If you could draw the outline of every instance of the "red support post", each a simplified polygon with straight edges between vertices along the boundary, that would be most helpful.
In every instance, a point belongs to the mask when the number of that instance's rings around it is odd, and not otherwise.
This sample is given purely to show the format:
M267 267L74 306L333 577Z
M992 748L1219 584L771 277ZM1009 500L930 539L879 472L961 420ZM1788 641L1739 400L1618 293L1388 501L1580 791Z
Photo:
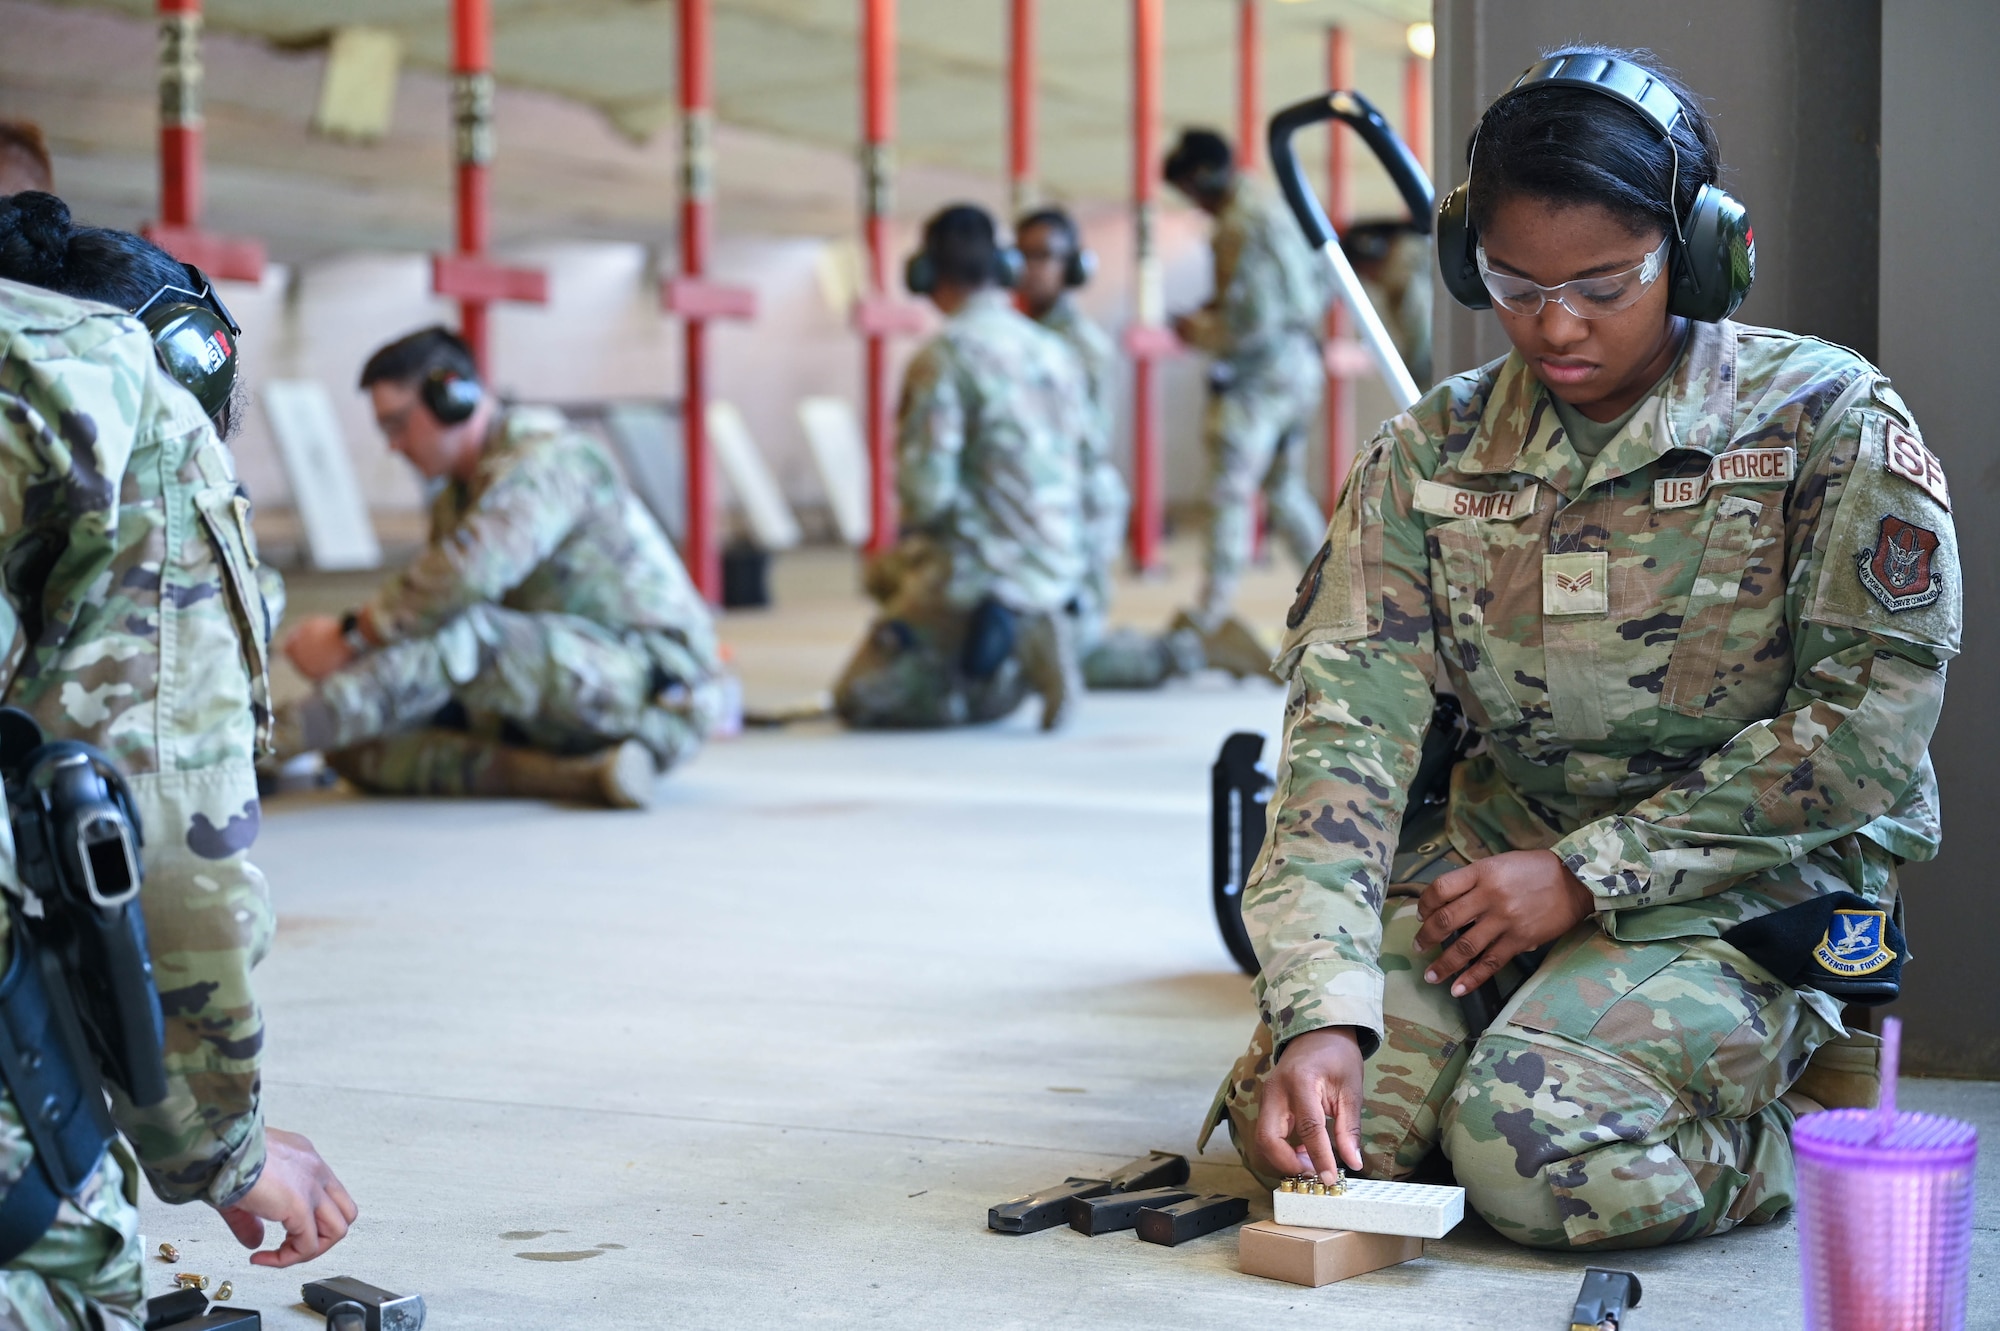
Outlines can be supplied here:
M683 118L681 250L683 275L699 281L706 274L711 235L710 169L712 100L709 0L679 0L679 78ZM720 548L715 537L713 479L706 433L707 388L706 320L688 317L684 330L683 436L685 451L685 556L698 592L713 605L721 600Z
M202 99L204 75L201 47L203 17L201 0L157 0L160 29L160 218L143 229L145 235L184 262L194 264L212 278L255 282L261 278L265 260L264 247L254 240L202 232L204 143Z
M893 305L889 297L890 241L895 113L896 0L862 0L864 231L868 291L855 319L865 337L865 433L870 462L870 534L866 549L871 555L886 552L895 544L897 523L888 374L887 337L892 328L884 315Z
M1136 570L1147 573L1158 566L1164 514L1160 429L1156 399L1156 361L1174 350L1175 340L1162 325L1164 294L1155 238L1161 80L1163 60L1163 0L1133 0L1133 206L1135 222L1135 316L1125 342L1133 361L1133 502L1131 520L1131 559Z
M1240 166L1247 171L1259 168L1263 157L1263 127L1260 103L1261 63L1259 0L1239 0L1238 21L1237 151Z
M1336 299L1328 312L1326 332L1329 350L1325 405L1327 440L1326 508L1333 508L1353 462L1357 445L1355 409L1351 377L1335 364L1335 352L1343 346L1349 331L1345 306ZM1349 135L1338 122L1328 122L1329 145L1327 211L1336 232L1344 234L1350 219ZM1353 81L1351 49L1347 33L1339 27L1328 28L1328 87L1333 90L1351 90Z
M1037 64L1037 19L1036 0L1011 0L1010 17L1009 105L1009 196L1011 209L1018 215L1033 205L1035 192L1037 123L1035 96Z
M456 253L472 257L483 256L489 244L489 171L493 149L492 116L494 88L490 67L490 16L487 0L454 0L454 89L456 105ZM471 296L461 299L461 331L483 373L489 365L488 313L486 300Z
M460 300L462 333L483 376L490 374L488 305L497 300L546 303L547 279L540 271L499 267L485 258L490 242L489 168L494 154L494 83L491 71L491 22L488 0L453 0L453 112L454 122L456 253L433 256L433 291Z
M684 319L683 437L686 461L686 519L683 554L697 589L712 605L721 603L722 576L715 510L712 456L707 442L706 421L708 402L707 323L714 318L754 318L757 300L753 290L712 285L707 279L713 231L714 160L711 0L679 0L679 80L682 116L681 175L681 273L662 284L664 308Z

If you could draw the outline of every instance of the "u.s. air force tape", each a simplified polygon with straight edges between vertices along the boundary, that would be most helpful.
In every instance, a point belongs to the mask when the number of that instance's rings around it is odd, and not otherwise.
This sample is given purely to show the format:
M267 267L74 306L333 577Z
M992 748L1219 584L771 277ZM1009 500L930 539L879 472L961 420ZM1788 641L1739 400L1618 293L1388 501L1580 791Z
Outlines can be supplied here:
M1653 504L1655 509L1671 509L1694 506L1702 502L1710 489L1724 485L1770 483L1789 483L1796 474L1796 453L1790 448L1734 450L1718 454L1703 473L1694 476L1666 478L1655 482Z

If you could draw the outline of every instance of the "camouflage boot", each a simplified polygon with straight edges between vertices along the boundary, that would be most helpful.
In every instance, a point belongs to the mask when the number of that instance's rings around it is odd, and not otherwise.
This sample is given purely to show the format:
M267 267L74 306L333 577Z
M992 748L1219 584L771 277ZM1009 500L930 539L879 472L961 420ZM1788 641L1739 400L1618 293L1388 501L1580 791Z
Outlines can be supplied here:
M658 770L652 755L638 740L628 740L595 753L576 756L561 756L530 748L510 746L501 748L490 772L495 788L476 793L605 805L612 808L641 809L650 806Z
M586 755L562 755L451 730L425 729L352 746L327 754L327 765L365 792L385 795L532 798L641 809L650 803L657 774L656 760L643 743L632 739Z
M1847 1035L1828 1041L1814 1050L1805 1070L1791 1088L1791 1092L1810 1099L1827 1108L1874 1108L1878 1102L1881 1082L1879 1037L1860 1031L1850 1031Z
M1207 665L1225 671L1238 679L1270 676L1272 654L1251 629L1236 616L1226 616L1207 628L1190 612L1184 610L1178 614L1169 629L1169 635L1192 634L1199 639Z
M1201 636L1196 630L1177 623L1158 642L1171 677L1183 677L1195 674L1206 666L1208 662L1206 650Z
M1048 732L1068 722L1086 688L1069 618L1064 614L1042 613L1026 619L1014 652L1032 691L1040 695L1043 701L1041 728Z

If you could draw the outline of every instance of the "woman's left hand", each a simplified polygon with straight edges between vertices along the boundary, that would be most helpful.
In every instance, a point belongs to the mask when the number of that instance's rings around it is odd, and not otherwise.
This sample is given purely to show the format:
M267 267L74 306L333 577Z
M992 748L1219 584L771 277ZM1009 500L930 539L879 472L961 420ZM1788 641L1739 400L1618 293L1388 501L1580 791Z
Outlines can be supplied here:
M1552 851L1539 850L1504 852L1445 873L1426 888L1418 903L1423 923L1414 941L1421 952L1440 947L1455 931L1463 932L1424 973L1427 983L1450 982L1454 998L1476 990L1516 956L1562 936L1595 911L1592 895Z
M347 665L355 656L343 633L340 619L329 615L312 615L301 620L284 639L281 649L296 668L310 680L317 681Z

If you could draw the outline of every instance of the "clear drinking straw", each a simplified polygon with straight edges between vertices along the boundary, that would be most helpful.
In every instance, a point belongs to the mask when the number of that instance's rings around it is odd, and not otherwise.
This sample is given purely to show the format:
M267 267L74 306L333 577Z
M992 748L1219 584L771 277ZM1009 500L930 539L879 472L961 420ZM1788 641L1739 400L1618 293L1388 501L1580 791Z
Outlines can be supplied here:
M1877 1110L1876 1141L1886 1136L1895 1125L1902 1022L1897 1017L1886 1017L1882 1022L1880 1058L1880 1088Z

